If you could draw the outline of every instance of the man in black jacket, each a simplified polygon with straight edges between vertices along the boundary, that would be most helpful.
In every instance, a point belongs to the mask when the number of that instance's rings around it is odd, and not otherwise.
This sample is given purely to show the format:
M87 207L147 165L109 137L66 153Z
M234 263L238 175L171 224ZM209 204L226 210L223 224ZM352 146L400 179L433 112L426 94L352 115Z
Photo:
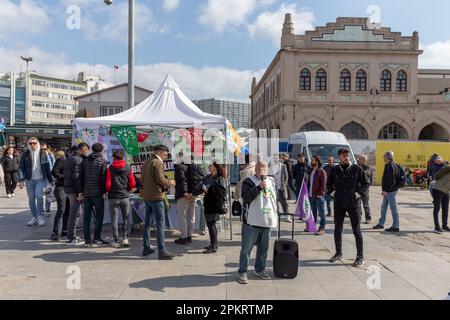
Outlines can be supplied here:
M297 197L300 192L300 191L303 181L306 177L312 170L310 166L308 165L304 154L299 154L297 160L299 161L293 167L293 179L295 180L295 184L296 190L295 190Z
M67 239L67 244L72 245L77 245L81 244L76 238L76 229L82 203L83 179L82 164L86 155L89 150L89 146L85 143L80 143L77 148L72 154L64 163L63 169L64 175L64 190L70 202L70 209L68 222Z
M340 149L339 154L340 164L332 169L327 180L327 187L330 193L335 192L334 199L334 216L335 230L334 234L336 254L328 261L332 263L342 260L342 239L343 225L346 212L349 215L351 222L353 232L355 237L357 250L357 257L353 264L354 267L358 267L364 264L363 245L363 239L360 226L361 196L367 192L370 184L368 179L362 168L358 165L353 165L350 161L350 151L347 149Z
M175 243L181 245L187 245L188 243L192 243L192 238L193 226L195 222L195 206L194 197L188 192L187 173L189 166L183 162L175 165L175 180L176 184L175 189L175 195L177 210L179 229L181 234L180 238L175 240ZM189 221L187 224L187 218Z
M104 148L102 144L96 142L92 147L92 153L82 162L83 184L83 192L82 190L84 212L83 219L84 242L86 246L99 245L104 245L109 243L101 239L104 216L104 200L106 193L106 179L107 163L102 154ZM94 239L92 242L90 228L92 215L93 211L95 229L94 234Z
M390 207L393 219L393 223L392 227L385 230L385 231L390 232L399 232L399 216L397 207L396 198L399 189L397 186L396 175L397 177L398 170L397 166L394 162L394 152L389 151L384 154L385 167L382 179L382 192L383 200L381 208L381 216L379 221L377 225L372 228L378 230L383 230L386 220L388 206Z
M55 178L55 188L54 193L56 198L57 206L57 211L54 220L53 233L52 231L51 240L54 241L59 241L59 228L61 217L63 220L61 236L67 236L67 225L69 214L70 203L64 191L64 174L63 169L64 163L66 159L64 151L60 151L55 154L56 159L55 164L52 170L52 174Z
M367 164L368 160L368 157L364 155L361 155L358 160L358 164L362 167L365 173L369 180L370 184L371 186L373 182L373 169L371 166ZM366 224L370 224L371 222L371 212L369 202L369 188L366 193L362 196L362 204L364 209L365 215Z

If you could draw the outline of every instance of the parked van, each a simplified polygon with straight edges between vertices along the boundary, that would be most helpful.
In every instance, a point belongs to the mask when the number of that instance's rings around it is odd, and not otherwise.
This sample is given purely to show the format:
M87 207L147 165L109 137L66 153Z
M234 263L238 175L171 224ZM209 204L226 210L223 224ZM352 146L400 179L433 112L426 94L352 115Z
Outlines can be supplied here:
M349 149L351 153L351 159L352 163L357 163L350 145L344 134L333 132L315 131L313 132L305 132L293 134L289 137L289 149L292 159L297 159L297 154L305 154L309 164L313 155L319 155L323 161L324 165L327 163L329 157L333 156L336 163L339 163L338 151L343 148Z

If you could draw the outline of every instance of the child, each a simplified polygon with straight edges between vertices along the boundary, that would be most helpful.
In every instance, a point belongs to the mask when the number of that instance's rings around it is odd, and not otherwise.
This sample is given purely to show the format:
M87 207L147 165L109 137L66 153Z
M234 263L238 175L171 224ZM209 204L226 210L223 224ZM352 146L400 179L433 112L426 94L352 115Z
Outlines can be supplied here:
M130 206L129 197L129 193L134 189L136 184L134 176L129 165L127 165L124 159L124 153L120 151L116 151L113 155L113 162L107 171L107 175L106 188L108 193L109 205L114 241L110 244L115 248L119 248L120 246L118 231L118 218L119 210L121 210L123 221L123 246L129 247L129 242L128 237Z

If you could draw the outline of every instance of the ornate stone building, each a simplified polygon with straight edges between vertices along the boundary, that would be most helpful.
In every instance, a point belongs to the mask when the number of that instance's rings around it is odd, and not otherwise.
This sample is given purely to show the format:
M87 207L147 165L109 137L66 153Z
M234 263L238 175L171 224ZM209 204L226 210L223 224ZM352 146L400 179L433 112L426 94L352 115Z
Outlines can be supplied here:
M318 130L342 132L350 139L393 139L450 141L450 70L418 70L418 57L423 53L419 48L419 37L417 31L411 36L404 36L387 28L371 25L367 18L338 18L335 23L329 23L324 27L319 27L302 35L295 35L291 15L287 13L282 31L281 48L258 83L254 78L251 88L252 114L252 128L257 129L280 129L280 137L285 138L295 132Z

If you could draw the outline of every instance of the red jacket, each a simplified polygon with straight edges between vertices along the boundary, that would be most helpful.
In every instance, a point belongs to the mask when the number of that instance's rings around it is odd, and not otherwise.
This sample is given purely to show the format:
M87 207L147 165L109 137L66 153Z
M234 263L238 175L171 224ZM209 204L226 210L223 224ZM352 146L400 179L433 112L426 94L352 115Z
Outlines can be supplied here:
M112 185L112 179L111 168L112 167L120 172L126 173L126 167L127 165L125 160L115 160L111 165L111 167L107 170L106 185L106 189L108 193L110 193ZM128 186L128 191L131 191L136 185L136 181L133 173L130 169L129 171Z
M313 185L312 190L312 194L308 195L313 198L322 197L325 195L326 189L326 184L327 176L325 170L321 168L317 169L314 175ZM309 193L310 187L310 180L312 172L311 170L311 172L308 176L307 181L307 187Z

